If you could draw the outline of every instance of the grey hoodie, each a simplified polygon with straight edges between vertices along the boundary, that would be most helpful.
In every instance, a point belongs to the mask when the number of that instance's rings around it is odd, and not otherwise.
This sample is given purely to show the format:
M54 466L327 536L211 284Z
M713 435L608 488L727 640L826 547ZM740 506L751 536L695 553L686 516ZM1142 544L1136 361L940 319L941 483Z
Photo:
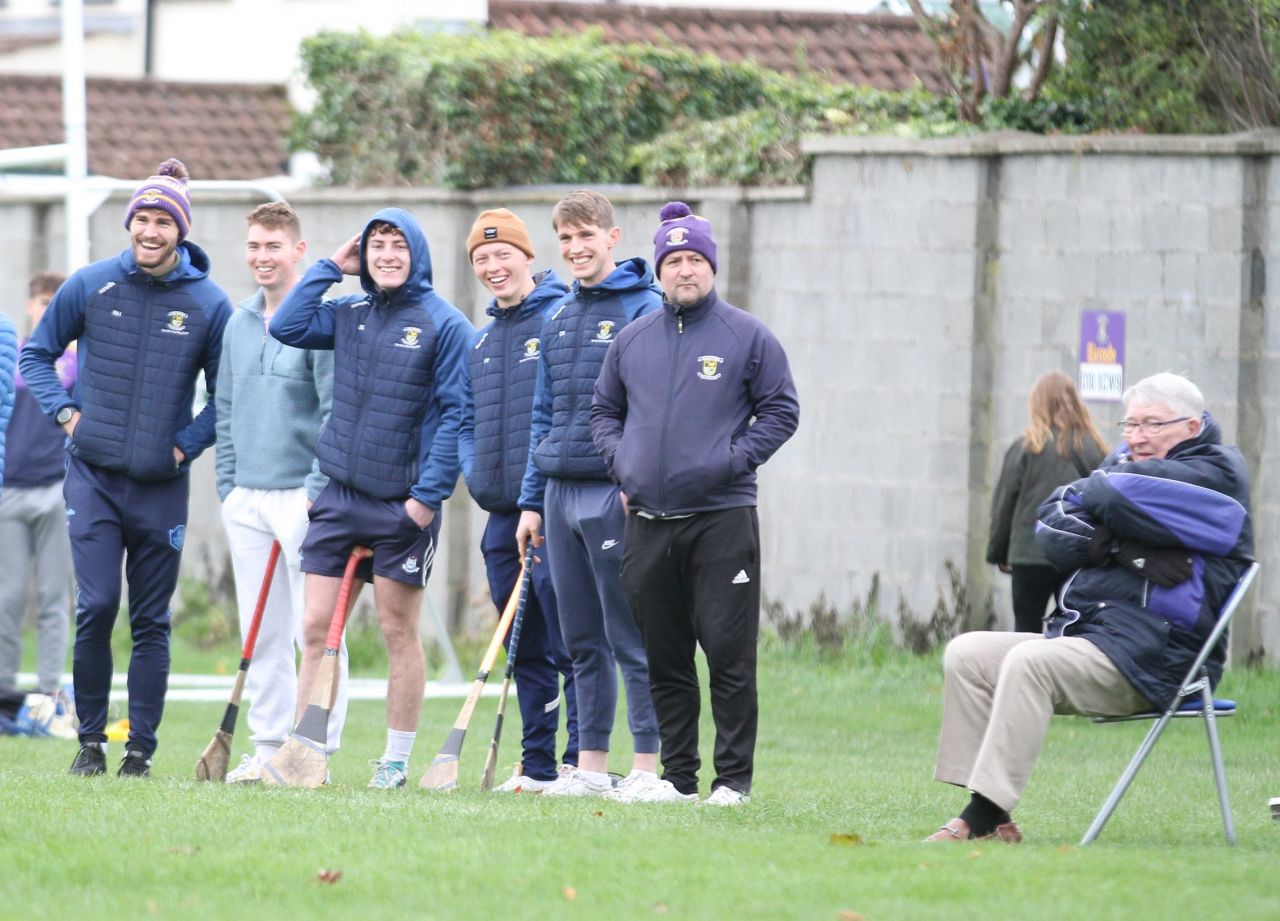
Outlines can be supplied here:
M308 497L314 501L328 481L316 464L316 439L331 409L333 382L333 352L293 348L268 335L263 318L264 296L261 290L240 304L226 324L216 397L217 417L217 447L216 470L218 495L224 501L234 486L259 489L288 489L306 485Z

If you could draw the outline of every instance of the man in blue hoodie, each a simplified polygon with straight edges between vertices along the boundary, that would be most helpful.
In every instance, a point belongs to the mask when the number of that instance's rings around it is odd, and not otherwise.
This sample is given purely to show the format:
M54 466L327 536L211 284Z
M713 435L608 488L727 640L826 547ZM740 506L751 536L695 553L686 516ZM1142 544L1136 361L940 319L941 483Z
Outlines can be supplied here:
M226 775L229 784L260 781L262 768L291 734L296 698L296 644L300 643L305 591L299 551L308 525L307 511L327 482L316 461L316 442L331 405L333 382L333 352L292 348L267 335L267 325L299 279L306 248L297 214L283 201L258 205L247 217L246 262L259 290L237 307L226 327L220 365L221 386L217 390L217 487L235 578L241 634L247 636L273 541L281 543L281 553L262 615L245 688L250 704L246 717L255 751ZM339 646L337 695L330 710L326 741L330 754L338 749L347 706L346 642Z
M523 220L506 208L481 212L467 239L468 254L477 279L494 295L486 313L494 319L477 334L466 369L466 411L460 432L459 449L462 472L474 500L489 513L481 544L492 598L500 611L520 575L521 561L516 539L520 486L528 455L530 424L544 317L563 299L568 289L551 269L533 275L534 249ZM523 758L513 776L496 788L501 792L540 793L557 778L555 739L559 721L560 675L564 676L568 733L562 764L576 767L578 753L575 697L571 662L562 642L557 605L544 547L539 564L535 566L516 651L515 670L523 728Z
M664 294L663 310L628 326L611 346L596 384L591 419L594 440L629 505L622 580L645 640L652 694L662 738L663 780L649 787L615 791L613 799L636 802L695 802L698 793L700 693L694 655L698 645L706 655L716 736L715 777L707 804L730 806L746 803L751 786L757 726L756 652L760 597L760 556L756 472L792 435L799 424L799 407L784 348L760 320L721 300L714 289L717 250L710 223L678 201L664 206L655 239L655 263Z
M434 560L442 503L453 491L459 474L458 435L463 413L463 370L475 327L433 288L428 242L416 219L403 209L382 209L333 255L312 266L282 304L270 325L271 334L289 346L335 352L332 408L316 449L320 470L330 481L310 508L310 523L301 553L306 580L303 655L298 683L298 717L310 697L347 558L354 545L368 547L374 555L361 563L360 577L373 583L379 622L388 650L387 743L369 787L384 789L403 787L420 714L425 683L425 662L418 630L423 590ZM364 294L325 299L328 289L347 275L359 275Z
M578 767L543 791L547 795L601 796L613 789L606 766L617 701L617 667L623 672L635 760L623 784L657 784L658 727L650 696L643 641L619 581L625 517L621 497L591 439L589 413L595 382L606 351L618 333L636 318L660 308L661 298L648 265L641 257L615 263L611 255L621 236L609 200L596 192L581 189L556 204L552 217L563 257L575 281L567 298L552 312L543 326L528 459L518 504L522 510L516 538L522 556L527 540L540 547L544 517L552 577L558 602L563 639L573 661L580 743Z
M215 441L215 404L211 401L193 418L194 383L202 370L209 393L214 396L223 331L231 308L225 292L208 278L209 260L203 250L186 239L191 223L186 167L170 158L131 197L124 220L132 243L121 255L80 268L61 286L21 355L22 375L45 412L67 431L69 458L64 489L78 592L73 674L81 747L70 772L81 776L105 773L108 700L112 674L111 634L119 611L122 558L125 564L133 645L128 676L129 735L119 775L148 776L166 691L170 657L170 600L176 586L187 517L190 464ZM71 342L78 340L79 375L74 394L66 394L55 364Z

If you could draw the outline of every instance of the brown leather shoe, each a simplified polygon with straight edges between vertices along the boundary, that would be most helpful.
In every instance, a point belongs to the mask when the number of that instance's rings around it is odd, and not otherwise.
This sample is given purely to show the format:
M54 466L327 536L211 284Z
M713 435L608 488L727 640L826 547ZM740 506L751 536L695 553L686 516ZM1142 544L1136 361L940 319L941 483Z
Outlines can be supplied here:
M970 827L967 822L959 818L954 818L942 826L934 833L924 839L924 843L933 842L962 842L968 840L970 836Z
M994 830L988 834L977 838L976 840L991 841L1000 841L1013 844L1022 843L1022 836L1019 828L1013 821L996 826Z

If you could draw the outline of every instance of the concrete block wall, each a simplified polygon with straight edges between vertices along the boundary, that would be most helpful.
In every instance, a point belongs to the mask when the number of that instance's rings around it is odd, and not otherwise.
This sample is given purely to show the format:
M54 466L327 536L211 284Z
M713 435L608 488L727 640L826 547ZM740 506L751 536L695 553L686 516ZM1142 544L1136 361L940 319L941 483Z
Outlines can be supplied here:
M801 612L821 596L842 611L866 595L878 574L882 614L927 619L938 604L952 604L948 563L959 571L981 616L991 604L998 623L1010 623L1007 581L983 563L990 497L1001 456L1026 423L1026 393L1046 369L1075 373L1081 310L1125 310L1127 381L1168 368L1199 382L1228 439L1239 443L1254 472L1258 554L1264 565L1252 612L1236 629L1236 654L1276 656L1280 646L1280 613L1268 596L1271 564L1280 564L1280 525L1275 513L1280 455L1269 434L1280 403L1280 328L1268 321L1277 297L1266 285L1266 268L1280 260L1280 140L1274 134L1207 138L1040 138L1000 135L955 140L825 139L812 141L813 179L807 188L685 190L607 188L624 234L616 254L650 256L658 211L670 197L684 198L715 223L722 295L766 320L788 350L803 406L800 432L760 473L765 596ZM550 209L567 188L541 187L462 193L433 190L311 190L294 195L315 258L330 254L380 206L400 204L420 217L432 246L435 286L481 325L485 298L469 269L462 243L478 211L505 204L524 216L539 254L538 264L565 275L550 223ZM62 229L58 202L0 201L0 292L5 310L17 316L29 272L60 260ZM445 509L446 540L429 593L432 603L466 621L490 616L478 546L482 518L462 489ZM241 257L244 217L257 198L221 193L197 197L193 237L212 254L215 276L237 300L250 292ZM197 463L186 567L192 576L226 585L225 549L212 484L212 458ZM93 217L95 258L124 247L119 201L111 201ZM1090 406L1108 439L1117 439L1118 404Z

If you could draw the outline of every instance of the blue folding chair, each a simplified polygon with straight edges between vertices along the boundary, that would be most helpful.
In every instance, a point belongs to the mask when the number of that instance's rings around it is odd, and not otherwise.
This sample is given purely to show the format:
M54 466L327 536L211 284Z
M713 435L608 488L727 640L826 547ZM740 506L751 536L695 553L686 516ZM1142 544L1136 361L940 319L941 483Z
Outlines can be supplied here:
M1126 716L1093 718L1094 723L1105 723L1157 719L1101 808L1081 841L1081 845L1087 845L1096 840L1171 719L1178 718L1198 718L1204 720L1226 838L1231 846L1237 842L1229 803L1216 719L1234 715L1236 708L1235 701L1213 698L1205 663L1212 651L1225 636L1230 622L1260 568L1258 562L1253 562L1240 578L1222 609L1215 627L1200 651L1175 697L1164 711L1149 711Z

